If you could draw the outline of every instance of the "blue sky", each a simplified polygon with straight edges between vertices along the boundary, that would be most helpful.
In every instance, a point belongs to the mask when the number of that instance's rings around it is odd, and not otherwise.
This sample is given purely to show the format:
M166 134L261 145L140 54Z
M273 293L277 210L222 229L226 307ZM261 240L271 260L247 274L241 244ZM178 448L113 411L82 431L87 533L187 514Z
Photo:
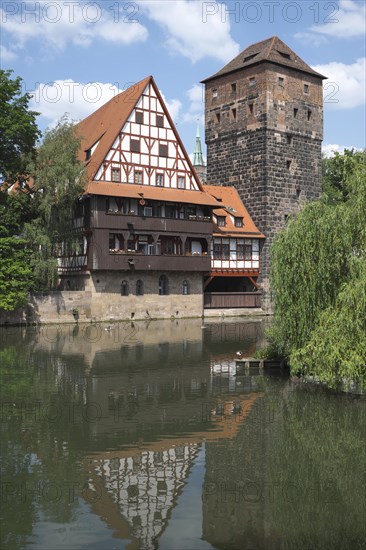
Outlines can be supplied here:
M187 150L193 152L197 120L199 118L203 136L203 90L200 80L214 73L247 46L276 34L312 67L329 77L324 86L324 151L340 150L344 147L365 148L365 32L366 2L354 0L323 1L309 0L288 1L278 0L217 2L196 0L88 1L59 0L17 1L2 0L0 9L1 33L0 52L2 69L11 69L24 79L24 91L35 92L32 107L42 113L37 122L42 130L53 124L67 111L74 120L82 119L118 92L148 75L153 75L167 103Z

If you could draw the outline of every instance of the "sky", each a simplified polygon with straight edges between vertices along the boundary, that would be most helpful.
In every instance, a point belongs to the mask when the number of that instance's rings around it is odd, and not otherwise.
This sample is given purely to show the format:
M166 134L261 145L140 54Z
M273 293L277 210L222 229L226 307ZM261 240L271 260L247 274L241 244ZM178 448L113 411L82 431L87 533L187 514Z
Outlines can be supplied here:
M345 148L365 148L366 2L355 0L322 1L310 0L287 1L281 0L228 1L224 2L193 0L139 0L135 1L37 0L9 1L3 0L0 4L0 60L2 69L11 69L23 79L23 90L32 94L31 108L41 113L37 120L42 131L54 126L66 112L72 120L81 120L115 95L148 75L153 75L165 100L185 146L190 154L194 148L197 121L204 139L203 87L200 81L216 72L248 46L276 34L307 63L328 78L324 83L324 131L323 152L328 155L333 151L341 151Z

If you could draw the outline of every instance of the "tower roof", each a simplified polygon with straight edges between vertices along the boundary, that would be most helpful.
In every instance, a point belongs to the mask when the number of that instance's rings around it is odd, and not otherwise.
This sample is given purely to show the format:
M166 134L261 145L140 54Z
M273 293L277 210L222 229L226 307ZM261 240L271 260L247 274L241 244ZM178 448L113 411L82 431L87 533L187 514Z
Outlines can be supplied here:
M196 141L195 146L193 161L193 165L194 167L199 166L205 166L205 163L203 158L201 142L199 129L199 125L197 125Z
M326 77L315 71L306 63L281 40L276 36L272 37L249 46L220 70L218 72L202 81L204 83L223 75L231 73L262 62L268 62L300 71L325 79Z

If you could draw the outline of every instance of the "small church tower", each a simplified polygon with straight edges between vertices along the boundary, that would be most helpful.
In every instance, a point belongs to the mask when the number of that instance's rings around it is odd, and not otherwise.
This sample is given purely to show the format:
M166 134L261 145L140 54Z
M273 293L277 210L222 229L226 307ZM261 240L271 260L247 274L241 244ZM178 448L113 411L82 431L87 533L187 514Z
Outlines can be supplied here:
M259 281L264 292L264 307L269 310L269 275L270 267L269 250L275 233L284 226L288 217L297 212L302 201L318 198L321 191L321 146L323 135L323 114L322 81L325 77L315 71L278 38L275 36L250 46L214 75L204 80L205 88L205 135L207 147L207 183L217 185L234 185L255 223L267 238L261 254L261 277Z
M206 165L203 158L201 142L199 129L199 125L197 124L196 140L194 153L193 158L193 164L194 168L201 183L206 183Z

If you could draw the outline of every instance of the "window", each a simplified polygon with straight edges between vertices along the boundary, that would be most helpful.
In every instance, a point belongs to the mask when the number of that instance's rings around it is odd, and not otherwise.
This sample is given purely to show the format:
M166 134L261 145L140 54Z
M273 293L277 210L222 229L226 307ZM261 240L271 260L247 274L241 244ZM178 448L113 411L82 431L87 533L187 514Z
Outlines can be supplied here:
M309 110L307 112L307 120L309 121L311 120L312 112L313 111Z
M279 77L278 80L278 82L279 86L283 87L284 85L284 79L283 77Z
M307 94L309 93L309 86L308 84L304 84L304 93Z
M293 110L293 114L294 118L297 118L298 110L298 108L294 108Z
M249 80L249 86L254 86L256 83L256 78L254 77L250 77Z
M293 137L291 135L287 135L287 143L288 145L292 145L292 143Z
M136 111L135 116L135 122L139 124L143 124L144 120L144 117L143 112L139 111Z
M128 282L125 280L123 280L121 284L121 296L127 296L129 295L129 291Z
M136 296L143 296L144 292L143 280L137 280L136 283Z
M286 163L288 171L289 169L290 171L292 161L291 160L287 160Z
M228 260L230 256L230 253L229 244L222 244L221 247L221 256L223 260Z
M112 166L111 173L111 181L114 182L120 182L120 168L113 168Z
M183 176L178 176L178 188L181 189L185 189L185 177Z
M237 111L234 107L231 112L232 112L232 116L233 120L236 120L236 117Z
M243 227L243 218L239 217L235 217L235 227Z
M302 189L298 188L296 190L296 198L299 199L300 199L301 194L301 190Z
M156 174L156 186L164 186L164 175L160 173L158 174Z
M236 85L236 83L232 83L231 86L231 90L232 94L236 94L236 88L237 90Z
M89 150L86 150L85 155L85 159L86 161L90 159L91 157L91 149L87 149Z
M167 295L169 294L168 283L168 279L166 275L161 275L159 279L159 288L158 286L159 295Z
M142 184L142 179L143 175L142 171L138 170L135 170L134 175L134 183L137 184Z
M168 145L166 144L161 144L160 142L159 147L159 156L164 157L168 157Z
M217 98L218 97L218 93L217 89L213 89L212 96L213 98Z
M184 280L182 284L182 294L185 295L189 295L190 293L190 286L188 281L186 280Z
M217 216L217 225L220 227L224 227L225 225L225 216Z
M156 115L156 126L162 128L164 127L164 116L162 115Z
M254 113L254 104L252 103L248 105L250 114L253 115Z
M139 153L140 151L140 140L136 139L131 139L130 142L130 146L131 152L135 153Z
M215 122L220 123L220 113L217 113L215 114L216 120L217 121Z

